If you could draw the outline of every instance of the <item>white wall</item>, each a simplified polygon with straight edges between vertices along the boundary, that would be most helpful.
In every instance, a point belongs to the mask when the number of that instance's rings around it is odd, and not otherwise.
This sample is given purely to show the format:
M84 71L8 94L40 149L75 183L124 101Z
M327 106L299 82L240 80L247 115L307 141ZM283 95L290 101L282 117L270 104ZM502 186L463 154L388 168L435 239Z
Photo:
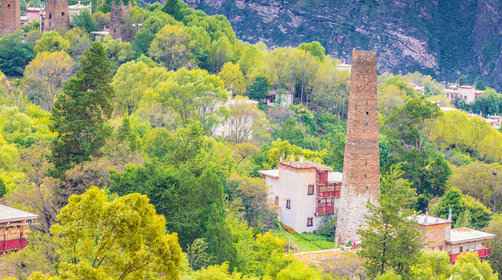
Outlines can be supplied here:
M292 228L297 232L312 232L317 228L323 217L315 217L316 197L315 193L312 195L307 195L309 184L315 184L316 180L316 172L312 169L298 169L298 170L287 168L281 166L279 170L279 178L275 179L270 177L265 178L267 185L271 186L269 196L273 203L275 200L275 196L279 196L279 218L282 223ZM312 217L314 222L312 227L307 227L307 217ZM286 200L291 199L291 209L286 209Z

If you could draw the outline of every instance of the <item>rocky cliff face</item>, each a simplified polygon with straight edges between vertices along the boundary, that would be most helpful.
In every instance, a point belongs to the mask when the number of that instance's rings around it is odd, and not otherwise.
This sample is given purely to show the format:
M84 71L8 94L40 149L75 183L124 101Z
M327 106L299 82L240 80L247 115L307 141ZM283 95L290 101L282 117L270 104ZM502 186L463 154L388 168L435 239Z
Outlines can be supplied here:
M416 70L433 75L439 79L452 81L460 78L467 82L482 81L486 84L502 89L502 0L430 0L426 1L412 0L185 0L189 4L212 14L223 14L227 16L241 39L252 42L263 41L272 46L281 46L296 45L302 42L316 40L321 42L331 54L349 60L352 48L375 49L379 56L379 70L403 73Z

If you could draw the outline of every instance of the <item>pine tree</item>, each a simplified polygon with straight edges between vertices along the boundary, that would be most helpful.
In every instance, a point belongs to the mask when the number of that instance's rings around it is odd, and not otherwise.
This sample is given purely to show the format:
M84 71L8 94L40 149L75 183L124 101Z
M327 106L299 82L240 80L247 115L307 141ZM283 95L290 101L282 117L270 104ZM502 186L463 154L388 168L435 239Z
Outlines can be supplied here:
M411 209L416 201L416 194L409 181L402 179L402 172L394 167L389 172L381 178L381 184L380 205L369 205L370 209L370 214L367 219L366 225L361 228L359 232L361 239L361 248L359 255L365 258L365 268L368 274L371 279L392 269L406 279L410 272L410 266L415 263L421 248L421 237L415 222L409 218L414 214Z
M63 175L65 171L84 161L89 160L91 156L96 154L103 145L110 131L105 122L110 116L112 111L111 100L113 91L110 84L112 75L110 65L103 47L100 43L95 43L84 53L80 62L81 66L77 73L65 84L63 94L59 95L54 106L52 130L58 134L52 146L52 156L51 160L55 167L54 175L58 177Z

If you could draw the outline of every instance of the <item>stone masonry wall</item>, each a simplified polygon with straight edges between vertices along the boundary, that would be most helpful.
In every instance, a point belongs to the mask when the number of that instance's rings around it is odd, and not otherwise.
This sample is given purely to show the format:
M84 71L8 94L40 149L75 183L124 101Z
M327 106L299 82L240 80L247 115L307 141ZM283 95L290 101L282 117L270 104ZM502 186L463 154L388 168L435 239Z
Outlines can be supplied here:
M20 0L0 0L0 35L11 33L17 31L21 27L20 16Z
M131 27L126 24L126 20L128 16L131 5L130 1L127 5L122 1L118 1L113 0L111 8L111 34L114 39L118 39L127 40L132 38L133 34Z
M58 31L63 32L67 30L70 26L70 22L68 4L68 0L47 0L46 3L44 19L43 27L43 31Z
M337 216L336 239L340 244L345 244L350 241L359 243L357 232L360 226L364 224L365 217L368 212L367 202L378 203L379 187L379 157L377 111L376 64L376 55L372 52L354 50L352 54L351 86L348 103L347 139L344 156L343 184L340 199L337 206Z

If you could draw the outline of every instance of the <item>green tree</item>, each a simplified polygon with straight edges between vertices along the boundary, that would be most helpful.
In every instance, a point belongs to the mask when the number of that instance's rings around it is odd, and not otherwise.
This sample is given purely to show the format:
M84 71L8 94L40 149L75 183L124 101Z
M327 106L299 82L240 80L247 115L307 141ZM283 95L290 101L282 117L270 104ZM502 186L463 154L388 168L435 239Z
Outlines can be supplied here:
M469 280L473 279L488 280L498 280L498 275L492 269L489 263L481 261L476 253L468 252L469 253L464 253L459 256L453 268L452 274L450 279Z
M150 46L149 51L150 56L170 70L176 70L183 67L192 67L196 65L196 61L192 50L193 44L191 41L191 36L183 25L168 25L164 27L157 33Z
M267 96L270 86L268 81L265 77L259 76L247 87L246 94L249 98L260 102L264 102L264 101Z
M493 217L488 226L484 230L487 232L495 234L495 239L489 242L489 246L491 249L491 256L488 258L495 271L497 271L499 274L502 273L502 214L497 214L493 216Z
M51 31L49 32L44 32L39 40L35 43L34 50L37 54L42 52L46 52L63 51L67 50L70 46L69 42L61 35L57 32L55 31Z
M488 206L492 211L496 211L502 209L502 164L498 163L487 164L479 161L476 161L469 164L452 168L452 174L448 181L450 185L458 187L463 192L480 200L484 204Z
M376 277L375 280L402 280L403 278L395 272L392 270L390 270Z
M24 71L24 67L33 59L34 55L32 47L24 40L20 36L16 35L8 35L0 38L0 69L5 75L10 76L22 76Z
M157 91L156 100L167 111L172 113L175 121L175 126L182 126L188 124L192 121L197 121L201 123L205 129L210 130L219 122L222 116L222 109L217 107L218 104L227 100L228 94L224 88L223 83L219 77L208 73L207 71L199 69L189 70L184 68L175 72L165 81L159 84L156 90Z
M123 115L128 115L133 113L137 110L141 100L147 94L152 92L157 87L160 82L169 78L169 73L164 67L153 67L142 61L132 61L121 65L113 78L112 85L114 90L113 103L114 114Z
M86 31L79 28L73 28L65 33L64 38L68 41L70 46L67 51L75 60L79 60L82 54L89 48L91 44L91 40L88 33Z
M411 272L411 266L416 262L422 246L421 237L416 223L410 219L413 213L411 209L416 199L415 193L409 181L402 178L402 172L395 168L391 168L390 172L383 175L381 179L381 190L379 202L380 206L369 205L370 213L364 226L358 231L361 238L361 248L358 254L365 259L365 266L368 276L375 277L392 269L402 276L408 278Z
M110 64L106 57L105 51L102 45L95 43L81 58L79 71L65 84L63 94L59 95L53 110L53 123L52 128L57 135L52 147L52 161L55 167L55 175L60 176L74 165L87 160L98 152L103 145L106 138L110 133L104 121L111 115L111 99L113 92L110 82L111 78Z
M179 279L180 267L182 259L182 252L175 234L166 234L164 217L158 215L146 196L133 194L113 199L109 199L105 193L93 186L86 193L70 197L68 205L61 209L57 218L58 223L52 226L51 230L58 257L58 279L94 279L92 275L100 275L95 279L143 279L147 278L158 279Z
M138 52L142 53L147 54L151 44L156 35L164 26L169 25L173 25L177 23L172 17L167 14L160 11L153 11L145 20L142 25L140 30L135 35L133 43L134 49Z
M167 13L174 17L176 20L181 21L183 20L185 16L189 13L189 9L190 9L183 1L179 0L167 0L162 10Z
M304 264L300 261L296 261L291 263L285 268L280 271L275 279L280 280L322 280L322 274L317 270Z
M446 252L428 251L423 251L420 255L416 263L411 268L412 279L417 280L427 280L431 279L440 280L445 280L449 279L451 272L452 268L450 262L450 258Z
M320 42L316 41L312 41L314 42L303 43L298 46L298 48L303 50L309 53L313 56L317 58L321 61L325 58L326 54L326 50L325 49Z
M181 245L185 248L190 245L198 238L205 238L208 243L208 251L214 258L214 262L221 262L232 258L232 250L227 228L224 223L224 209L223 188L226 176L225 165L221 163L222 153L216 153L214 143L206 139L200 126L195 124L180 130L173 134L161 129L153 130L147 144L148 154L151 159L145 166L128 166L122 174L117 174L112 177L111 190L120 194L124 194L136 192L147 194L159 212L169 217L167 228L171 231L179 233Z
M6 195L7 191L6 186L3 180L0 177L0 198Z
M89 11L83 11L78 15L73 17L72 21L72 25L76 27L80 28L84 30L88 33L99 30L97 28L95 19L94 19Z
M447 218L451 209L453 223L456 224L465 226L468 222L468 226L480 229L488 225L491 218L492 212L485 206L482 203L470 196L462 194L460 190L456 188L452 188L446 193L445 193L437 203L431 207L432 212L441 217Z
M244 76L238 64L230 63L225 63L222 68L218 75L223 81L226 89L234 95L243 95L246 89L246 81Z
M52 107L57 94L62 90L64 82L69 78L73 70L74 62L72 58L66 53L62 51L55 52L43 52L38 54L30 63L26 68L23 81L25 92L30 100L35 104L39 105L43 108L50 111Z

